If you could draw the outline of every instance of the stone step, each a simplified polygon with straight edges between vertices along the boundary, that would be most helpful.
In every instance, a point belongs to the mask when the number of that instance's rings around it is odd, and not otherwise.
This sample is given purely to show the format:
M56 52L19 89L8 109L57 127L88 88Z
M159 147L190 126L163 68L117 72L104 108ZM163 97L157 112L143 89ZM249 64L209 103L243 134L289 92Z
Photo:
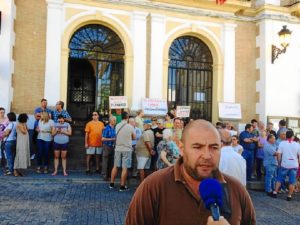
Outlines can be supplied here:
M264 191L264 182L262 181L248 181L247 184L247 189L255 190L260 191Z

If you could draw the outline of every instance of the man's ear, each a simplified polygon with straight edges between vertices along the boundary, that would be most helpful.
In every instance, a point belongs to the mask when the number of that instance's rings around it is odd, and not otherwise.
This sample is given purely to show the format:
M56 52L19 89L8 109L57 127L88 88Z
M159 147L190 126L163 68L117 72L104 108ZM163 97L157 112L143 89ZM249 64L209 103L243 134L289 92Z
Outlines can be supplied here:
M182 141L180 140L176 143L178 143L178 146L180 151L180 155L183 156L184 154L184 145Z

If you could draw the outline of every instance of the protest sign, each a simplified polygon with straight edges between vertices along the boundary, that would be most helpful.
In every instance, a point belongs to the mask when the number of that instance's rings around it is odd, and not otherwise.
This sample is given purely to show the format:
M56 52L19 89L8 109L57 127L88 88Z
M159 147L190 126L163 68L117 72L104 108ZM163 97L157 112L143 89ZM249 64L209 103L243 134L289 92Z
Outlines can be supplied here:
M188 106L177 106L176 109L176 116L182 118L191 116L190 115L190 108L192 107Z
M232 103L219 103L219 118L224 119L242 119L241 109L241 105L240 104Z
M128 108L128 100L126 96L109 96L109 101L110 109L117 109Z
M155 99L145 98L147 99L143 99L142 106L145 115L165 115L168 111L167 101L162 99Z

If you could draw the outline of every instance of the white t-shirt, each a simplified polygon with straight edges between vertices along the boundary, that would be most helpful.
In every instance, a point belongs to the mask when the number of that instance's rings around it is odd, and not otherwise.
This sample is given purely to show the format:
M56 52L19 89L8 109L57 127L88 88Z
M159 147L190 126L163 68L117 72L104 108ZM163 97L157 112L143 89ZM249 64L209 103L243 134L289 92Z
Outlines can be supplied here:
M246 162L245 160L239 153L235 152L231 146L225 146L221 148L221 155L219 165L219 170L224 173L233 177L240 181L245 187L246 185Z
M226 129L226 132L227 130L230 134L230 136L237 135L237 131L233 130L230 130Z
M233 146L232 145L233 150L238 153L240 150L243 150L243 147L242 146L238 144L239 145Z
M10 130L9 136L6 138L6 141L12 141L16 140L16 131L17 123L15 122L9 122L8 126L6 127L4 131L9 130Z
M46 141L52 141L52 136L51 132L53 126L54 128L54 121L52 120L50 120L46 123L44 123L44 122L40 120L38 124L39 131L37 139L43 140Z
M299 167L298 160L298 155L300 155L300 146L297 142L291 141L292 142L286 141L281 141L278 148L278 152L281 153L282 157L281 158L281 165L282 167L287 169L291 169L295 168L295 169Z

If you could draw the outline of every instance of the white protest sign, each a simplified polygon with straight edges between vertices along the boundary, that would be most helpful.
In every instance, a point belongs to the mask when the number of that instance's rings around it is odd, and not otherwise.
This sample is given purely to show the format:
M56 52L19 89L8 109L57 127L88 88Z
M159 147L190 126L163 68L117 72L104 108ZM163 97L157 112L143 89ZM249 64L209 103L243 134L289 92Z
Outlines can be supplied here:
M241 110L241 106L240 104L232 103L219 103L219 118L226 119L242 119Z
M168 111L167 101L162 99L155 99L145 98L147 99L143 99L142 104L142 108L144 112L144 114L149 115L165 115Z
M177 106L176 109L176 116L182 118L191 116L190 115L190 108L192 107L188 106Z
M109 104L111 109L117 109L128 108L128 100L126 96L109 96Z

